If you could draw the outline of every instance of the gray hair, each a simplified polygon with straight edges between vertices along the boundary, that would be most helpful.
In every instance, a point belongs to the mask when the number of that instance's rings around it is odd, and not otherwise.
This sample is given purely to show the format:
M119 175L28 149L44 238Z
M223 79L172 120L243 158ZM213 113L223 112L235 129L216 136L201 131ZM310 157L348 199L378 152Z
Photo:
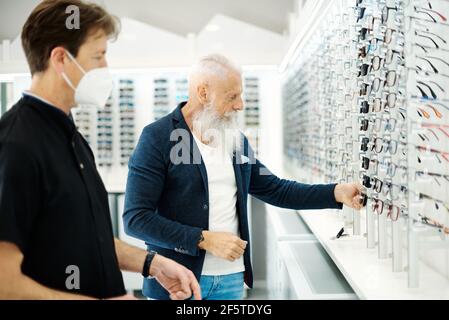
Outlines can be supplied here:
M193 66L190 72L189 77L191 80L195 78L207 78L211 76L218 76L224 79L231 72L241 73L241 69L224 56L219 54L210 54L199 59L197 63Z

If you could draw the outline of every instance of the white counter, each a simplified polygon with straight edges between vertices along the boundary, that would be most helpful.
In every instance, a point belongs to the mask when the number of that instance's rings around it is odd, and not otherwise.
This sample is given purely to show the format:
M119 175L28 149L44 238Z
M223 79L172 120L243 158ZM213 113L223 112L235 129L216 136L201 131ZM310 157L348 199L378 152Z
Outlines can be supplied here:
M449 280L421 262L419 267L420 281L420 287L416 289L409 289L407 285L407 271L393 273L391 258L378 260L378 248L368 249L366 245L366 239L362 236L349 236L334 240L335 236L343 226L340 212L335 210L301 211L301 216L354 290L361 299L449 299ZM350 234L350 229L345 231Z

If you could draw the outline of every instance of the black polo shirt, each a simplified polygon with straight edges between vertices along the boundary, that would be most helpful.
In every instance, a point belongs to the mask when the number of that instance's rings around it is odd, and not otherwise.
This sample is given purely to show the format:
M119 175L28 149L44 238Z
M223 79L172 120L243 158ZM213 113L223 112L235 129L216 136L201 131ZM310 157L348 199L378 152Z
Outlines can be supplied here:
M34 97L25 95L11 110L4 114L0 121L0 240L17 244L24 256L22 272L41 284L54 289L102 298L126 294L115 250L107 192L97 171L93 154L87 143L77 130L72 120L62 111ZM67 277L75 274L68 266L76 266L79 271L79 290L69 290L66 286ZM72 278L67 282L73 284Z

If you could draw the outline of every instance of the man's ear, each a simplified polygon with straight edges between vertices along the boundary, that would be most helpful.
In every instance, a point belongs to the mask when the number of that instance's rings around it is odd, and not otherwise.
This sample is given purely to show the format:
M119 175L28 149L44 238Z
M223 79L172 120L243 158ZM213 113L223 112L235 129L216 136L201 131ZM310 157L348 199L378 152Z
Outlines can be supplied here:
M197 94L199 102L204 105L208 103L209 101L209 89L207 84L202 84L197 87Z
M49 66L54 68L53 69L59 74L60 74L65 71L64 70L64 66L66 59L66 53L64 48L62 47L56 47L51 51L50 56Z

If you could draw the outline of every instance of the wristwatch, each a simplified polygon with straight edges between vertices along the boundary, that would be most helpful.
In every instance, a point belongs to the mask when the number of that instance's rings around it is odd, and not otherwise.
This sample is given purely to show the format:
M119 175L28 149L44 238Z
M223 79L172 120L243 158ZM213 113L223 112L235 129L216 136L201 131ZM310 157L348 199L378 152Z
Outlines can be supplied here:
M200 235L200 237L198 243L198 245L205 240L202 232Z
M147 255L145 259L145 260L142 272L142 276L145 278L155 278L151 276L150 276L149 272L151 264L157 252L150 250Z

